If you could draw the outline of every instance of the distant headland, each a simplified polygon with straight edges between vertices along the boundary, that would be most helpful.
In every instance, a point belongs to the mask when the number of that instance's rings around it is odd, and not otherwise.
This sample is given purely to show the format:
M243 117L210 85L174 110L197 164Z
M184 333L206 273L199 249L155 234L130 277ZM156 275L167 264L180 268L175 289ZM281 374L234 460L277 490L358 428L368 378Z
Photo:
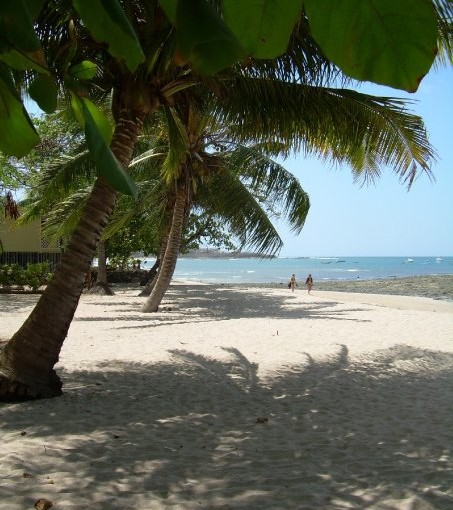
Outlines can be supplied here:
M184 254L179 255L180 258L197 258L195 259L210 258L226 259L233 258L245 258L268 259L272 259L277 257L272 255L268 255L258 254L251 252L237 251L227 252L215 249L207 249L206 248L202 249L192 250Z

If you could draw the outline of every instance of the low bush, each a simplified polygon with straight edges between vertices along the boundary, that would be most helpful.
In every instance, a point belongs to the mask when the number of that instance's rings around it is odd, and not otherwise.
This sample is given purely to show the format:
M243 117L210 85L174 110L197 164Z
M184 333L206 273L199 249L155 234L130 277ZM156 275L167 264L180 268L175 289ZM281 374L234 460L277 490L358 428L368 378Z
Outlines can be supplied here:
M20 286L24 285L24 276L25 270L20 265L16 264L9 265L0 265L0 285L3 287L9 288L13 286Z
M29 287L35 292L42 286L47 285L52 275L49 264L47 263L37 263L33 264L29 264L26 269L17 264L7 265L0 265L0 286L10 290L13 287Z

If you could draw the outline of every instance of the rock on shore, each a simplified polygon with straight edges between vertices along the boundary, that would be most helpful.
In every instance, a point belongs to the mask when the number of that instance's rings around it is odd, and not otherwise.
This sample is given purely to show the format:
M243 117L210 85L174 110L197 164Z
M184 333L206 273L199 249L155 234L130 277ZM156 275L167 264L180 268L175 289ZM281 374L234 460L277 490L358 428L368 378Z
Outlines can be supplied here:
M453 300L453 275L435 275L431 276L421 276L401 278L366 280L344 280L314 281L314 290L327 291L378 294L425 297L429 298L447 300ZM285 284L225 284L225 286L272 287L281 287ZM298 289L303 290L304 288L303 283L299 282Z

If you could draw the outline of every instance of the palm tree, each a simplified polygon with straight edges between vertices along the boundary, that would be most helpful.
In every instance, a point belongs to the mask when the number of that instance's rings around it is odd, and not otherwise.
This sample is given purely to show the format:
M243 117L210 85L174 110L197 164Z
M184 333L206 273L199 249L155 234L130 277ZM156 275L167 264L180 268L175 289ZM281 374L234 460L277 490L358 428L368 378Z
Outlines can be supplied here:
M164 172L174 179L176 189L170 228L165 248L161 257L158 276L150 296L142 309L145 313L156 311L171 282L179 253L183 232L194 204L200 206L203 198L213 214L221 215L231 231L243 240L241 245L255 247L261 253L277 251L281 245L281 240L268 218L268 214L256 200L256 195L259 190L255 182L250 182L248 188L240 179L241 173L250 175L253 171L246 166L253 165L261 171L261 178L265 179L270 166L274 169L278 166L273 162L262 163L266 158L261 154L261 166L257 165L257 159L235 159L236 168L228 163L234 160L230 153L241 148L232 146L228 152L214 153L210 152L215 144L219 147L217 137L226 134L210 125L211 117L208 110L203 112L194 108L189 99L181 110L184 123L179 120L175 111L168 113L167 118L179 129L167 129L171 135L168 155L163 165ZM295 177L291 176L292 185L287 185L287 180L279 179L268 180L268 194L262 194L264 201L271 202L273 187L279 187L277 195L282 199L279 204L285 204L284 212L288 214L294 229L301 230L309 207L308 198ZM236 202L236 207L226 207L226 196Z
M289 194L276 172L268 172L268 155L285 156L302 148L307 152L335 162L347 162L357 178L373 179L378 175L382 165L390 164L395 171L410 184L420 170L430 172L429 165L433 152L426 138L422 120L404 110L404 103L386 98L378 98L342 89L331 89L246 76L240 72L235 76L233 72L219 84L219 94L228 89L221 101L211 102L204 113L202 102L194 89L185 92L186 102L180 101L167 116L169 122L170 146L164 169L167 175L175 179L176 198L168 241L154 288L142 311L156 311L169 285L176 265L184 224L197 194L212 180L217 184L210 187L210 197L214 202L224 186L219 178L225 168L240 168L243 177L249 176L254 194L263 186L262 196L268 197L272 192L282 199L294 228L301 230L308 208L308 201L294 182ZM231 194L243 210L249 200L237 189ZM235 151L224 153L210 153L212 147L235 147ZM270 247L262 241L267 237L254 236L254 240L260 240L263 253ZM252 150L239 142L259 144L260 151ZM291 197L300 199L291 203ZM269 99L263 106L263 98ZM286 106L282 110L280 100Z
M174 48L173 29L164 19L158 2L141 2L137 0L125 0L123 4L135 33L139 35L146 59L135 71L129 70L122 60L107 53L105 46L94 39L68 2L47 2L37 25L40 39L46 42L46 58L62 84L67 82L68 62L80 62L88 58L99 66L95 81L98 90L109 92L113 90L112 111L116 124L110 148L113 154L124 169L131 162L134 147L145 120L160 104L165 103L178 91L201 80L186 67L177 67L172 58ZM78 225L75 229L53 279L30 316L0 354L0 399L15 399L53 396L61 394L61 382L53 369L77 306L84 279L98 242L116 201L116 192L104 177L99 177L93 187ZM308 26L303 18L296 28L287 53L278 60L259 63L253 61L245 62L240 72L253 78L260 77L314 81L319 85L323 84L338 71L324 57L310 35ZM267 145L269 155L274 144L273 136L277 134L277 141L285 144L285 137L278 139L278 131L272 127L269 114L265 123L255 126L256 138ZM212 86L227 98L226 82L210 79ZM226 118L244 114L231 104L231 114L223 107L219 108ZM322 148L326 141L321 130L318 147ZM367 146L371 150L379 148L379 140L373 139L374 146ZM358 146L348 157L358 158ZM386 150L392 152L391 142L387 140ZM261 95L261 106L267 105L267 101ZM337 131L337 141L345 138ZM287 124L283 131L288 132L291 127ZM83 94L91 90L86 85ZM362 150L363 158L369 151ZM270 129L265 137L266 125ZM356 147L361 138L357 136Z
M48 238L55 240L69 238L76 227L83 213L83 209L96 179L96 167L84 141L63 155L43 167L35 179L33 187L21 203L24 213L21 218L21 225L38 218L43 221L43 231ZM161 127L157 120L157 127L145 127L143 135L137 140L134 161L129 167L139 189L138 199L134 200L126 195L122 195L116 207L116 211L104 232L98 246L98 268L96 284L90 289L90 293L103 293L112 295L113 291L108 286L106 272L106 252L105 243L123 227L125 223L129 224L134 218L134 229L138 229L136 234L148 240L144 249L149 251L149 247L156 235L147 225L161 223L162 212L159 207L153 207L153 202L160 203L160 198L156 198L160 188L156 190L156 181L160 181L160 168L148 166L145 173L140 171L139 160L153 149L154 156L159 157L159 147L156 152L154 131ZM144 224L146 212L146 225ZM54 115L50 119L51 123Z
M144 152L137 154L129 167L140 188L139 198L135 203L125 196L121 198L103 235L103 239L108 239L135 218L140 218L139 225L152 224L154 232L160 229L161 245L160 259L171 261L167 284L162 285L162 273L159 283L165 293L173 272L182 238L182 230L186 227L191 209L195 206L199 215L203 211L209 211L210 217L222 218L225 228L239 239L242 247L256 248L261 252L275 252L281 245L281 241L268 217L279 204L284 204L283 210L290 218L290 222L297 231L301 230L308 208L308 199L296 179L278 165L264 156L256 147L234 146L211 155L192 136L192 150L197 152L198 161L204 160L203 166L198 167L190 183L184 186L183 194L189 193L193 196L192 200L183 199L183 204L178 207L178 195L173 192L173 180L169 184L162 176L162 168L170 157L167 142L164 146L159 138L155 139L152 134L142 137L136 147ZM44 228L47 235L57 239L68 234L75 226L91 189L87 184L94 179L93 163L87 151L83 150L74 156L67 156L55 162L42 172L25 210L23 221L45 216ZM176 209L181 213L180 233L171 239L175 246L172 257L164 257L175 222L170 221ZM266 174L269 174L272 184L262 187ZM209 144L217 143L212 133ZM234 199L243 204L238 208L234 203ZM160 129L161 138L169 138ZM205 124L209 116L205 116L201 121ZM241 176L246 180L247 184L241 182ZM237 157L239 150L244 157Z
M20 214L18 206L11 192L9 190L6 194L4 201L3 207L4 211L4 217L9 219L16 220L20 217Z
M183 231L192 206L200 206L214 214L221 212L223 220L242 241L243 246L259 246L262 252L272 253L278 250L278 237L267 222L267 214L261 220L261 210L246 205L254 202L254 196L267 197L267 210L272 210L271 200L278 196L288 212L292 206L289 222L299 231L308 209L308 202L295 181L289 186L287 178L268 157L264 150L281 157L301 148L328 160L348 162L357 177L364 175L364 179L374 179L383 164L388 164L403 177L409 172L409 182L413 179L419 169L429 171L428 162L433 155L425 137L422 120L401 109L405 104L396 100L373 97L345 90L303 86L239 76L234 77L238 97L247 99L248 111L236 113L235 109L242 107L242 102L231 92L213 117L210 113L213 105L208 100L205 113L196 112L202 107L199 91L193 89L185 94L186 102L178 105L180 112L179 117L175 107L167 110L168 130L161 137L170 138L170 150L157 139L156 145L150 148L141 142L142 153L137 155L132 164L139 180L146 179L139 185L142 190L148 185L152 193L143 194L135 209L155 203L165 204L165 213L154 207L160 218L158 222L163 225L159 276L153 283L152 293L142 311L156 311L170 283L176 263ZM265 132L270 130L268 114L264 115L256 101L254 91L264 88L261 95L283 97L286 107L283 117L279 107L270 111L275 125L271 141ZM156 198L156 183L162 170L169 180L169 187L159 190L160 198ZM80 166L87 153L65 162L66 170L60 174L68 178L76 160ZM249 181L249 187L232 188L232 175ZM45 173L44 182L55 197L58 192L54 179L52 188ZM260 146L251 147L238 143L242 139L247 142L246 134ZM133 205L127 208L126 217L132 218ZM107 229L107 236L117 228L115 220L112 227ZM228 190L223 203L219 201L223 190ZM264 124L266 129L262 132L254 127ZM306 117L298 112L308 110L307 105L311 105ZM235 201L225 209L225 205L231 197ZM240 124L238 114L248 122ZM186 105L189 100L198 106ZM222 149L212 153L212 147ZM244 218L254 221L247 224ZM174 181L178 191L173 191ZM124 215L119 224L124 225ZM267 109L274 106L268 102ZM245 218L240 214L247 211ZM212 206L217 202L217 210Z
M127 168L131 160L135 144L147 116L156 109L164 97L171 95L173 85L180 86L179 71L171 64L172 38L173 28L168 24L155 30L161 16L157 3L144 10L138 2L131 1L128 5L130 20L137 32L141 32L141 22L146 21L154 36L152 41L145 39L142 43L148 59L133 73L123 63L109 54L102 43L97 42L86 29L70 3L48 2L37 22L39 38L46 43L45 49L47 60L58 69L58 65L65 66L60 75L64 77L69 57L76 62L88 58L98 64L99 74L97 81L99 89L108 92L113 91L112 111L116 124L110 147L112 154L123 168ZM55 396L61 394L61 381L53 369L77 306L85 277L101 235L115 204L117 193L102 175L96 180L86 204L81 218L71 237L54 276L29 317L0 353L0 399L20 399ZM72 43L77 37L77 44Z

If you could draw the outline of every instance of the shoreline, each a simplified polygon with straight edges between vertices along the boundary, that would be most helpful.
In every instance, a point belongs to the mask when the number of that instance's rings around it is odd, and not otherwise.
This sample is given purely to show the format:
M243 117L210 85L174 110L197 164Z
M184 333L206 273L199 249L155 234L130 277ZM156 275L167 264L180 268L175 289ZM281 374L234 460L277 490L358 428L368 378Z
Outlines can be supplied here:
M318 291L347 293L376 294L394 296L409 296L449 301L453 301L453 275L432 275L428 276L417 276L388 278L345 280L314 280L313 295ZM171 286L180 284L197 286L205 285L211 288L228 289L254 288L261 289L286 289L286 283L264 282L240 282L228 283L176 278L172 280ZM0 295L41 295L44 287L36 291L13 288L7 289L0 286ZM126 281L113 281L108 283L114 289L132 288L141 289L142 287L138 282ZM297 280L296 291L307 292L302 280Z
M314 282L313 293L317 291L326 291L350 293L376 294L389 295L422 297L440 300L453 301L453 275L434 275L430 276L417 276L386 279L354 280L323 280ZM204 284L222 288L277 288L281 289L286 287L284 283L212 283L190 281L188 280L184 283ZM299 281L296 291L306 291L305 285Z

